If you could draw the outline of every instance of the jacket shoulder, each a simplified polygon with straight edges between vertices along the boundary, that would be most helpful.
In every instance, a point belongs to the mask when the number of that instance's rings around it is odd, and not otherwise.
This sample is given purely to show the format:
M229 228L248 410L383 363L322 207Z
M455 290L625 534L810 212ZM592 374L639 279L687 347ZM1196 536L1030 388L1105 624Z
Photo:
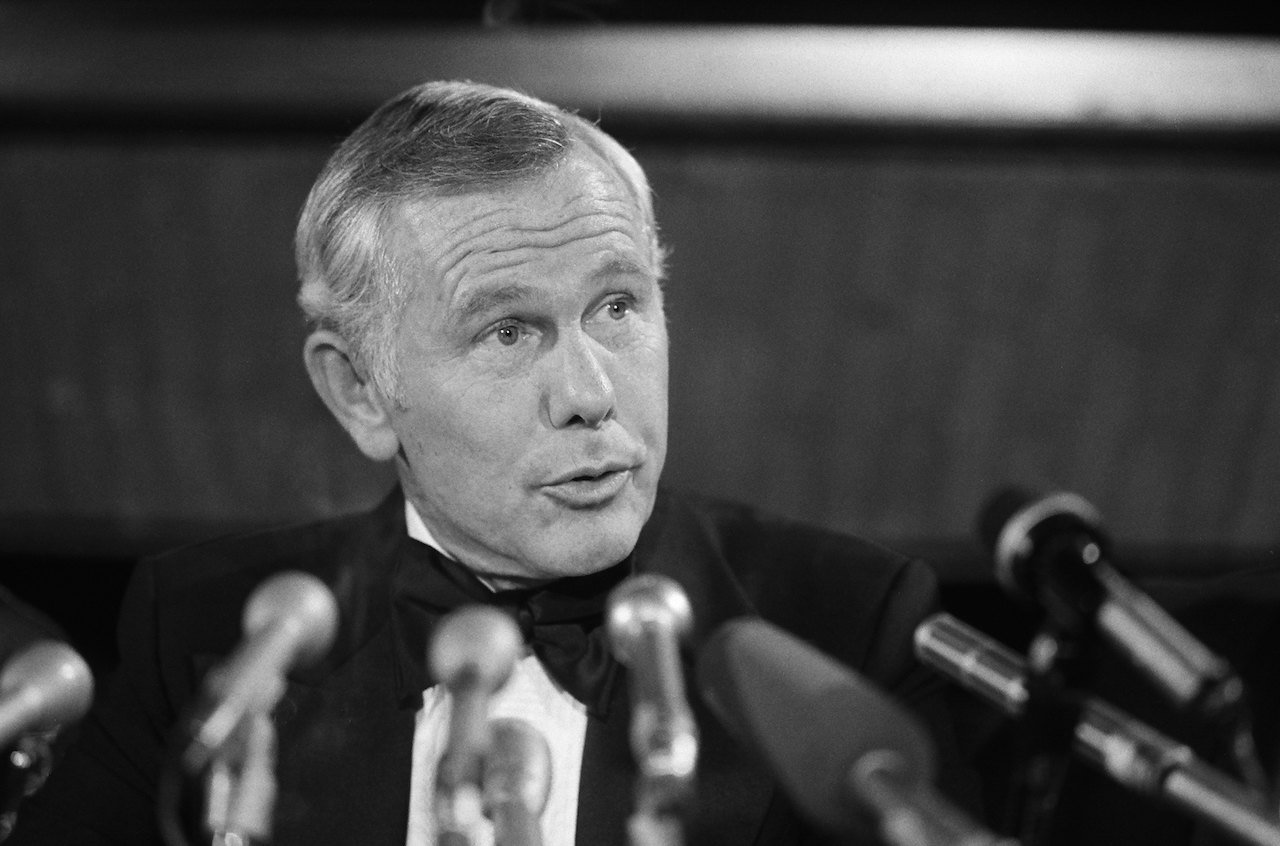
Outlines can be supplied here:
M729 567L760 615L852 665L875 675L895 675L912 662L907 653L915 625L937 608L937 580L930 566L871 540L773 513L742 503L696 494L667 492L664 505L667 514L684 523L697 525Z
M375 562L386 557L378 551L392 542L396 513L385 504L374 511L208 539L143 559L138 563L124 597L119 625L123 651L131 634L154 633L186 652L224 653L241 638L241 611L252 592L268 578L290 570L314 575L338 594L340 604L344 595L368 587L369 582L378 578Z

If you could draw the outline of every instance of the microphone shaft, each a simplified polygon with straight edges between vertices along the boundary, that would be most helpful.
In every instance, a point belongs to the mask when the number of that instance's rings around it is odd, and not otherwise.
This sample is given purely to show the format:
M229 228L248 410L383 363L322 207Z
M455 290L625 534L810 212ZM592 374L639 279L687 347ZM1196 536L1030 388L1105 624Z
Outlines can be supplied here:
M275 625L242 642L223 667L215 671L206 682L207 698L216 704L196 723L196 732L184 755L184 764L189 772L196 772L227 742L247 714L269 712L283 693L282 656L296 637L291 626Z
M493 807L491 814L494 824L494 846L543 846L538 815L522 803L517 801L502 803Z
M446 750L441 760L437 785L442 789L455 789L464 784L479 785L483 751L486 735L488 693L475 684L467 683L450 692L453 697Z
M697 736L693 718L688 708L675 638L651 632L638 639L638 652L633 673L636 703L632 726L632 745L643 774L655 778L669 777L683 783L692 777L696 761Z
M1094 566L1094 571L1109 598L1098 608L1097 623L1110 642L1133 663L1146 669L1179 708L1195 704L1204 705L1211 714L1236 702L1241 692L1229 665L1192 636L1162 607L1149 596L1139 590L1103 561Z
M490 744L484 759L483 787L484 811L494 821L495 846L542 846L540 817L548 801L552 778L550 749L544 737L527 722L513 718L501 718L489 722Z

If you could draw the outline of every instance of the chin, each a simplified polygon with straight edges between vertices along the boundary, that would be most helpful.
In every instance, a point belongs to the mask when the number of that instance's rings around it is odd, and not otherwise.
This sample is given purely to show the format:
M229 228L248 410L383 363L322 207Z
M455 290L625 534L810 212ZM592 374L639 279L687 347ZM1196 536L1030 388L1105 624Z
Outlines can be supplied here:
M545 536L549 543L541 546L530 559L540 573L552 578L589 574L606 569L625 559L633 550L649 511L645 509L641 515L630 512L589 520L573 520L573 525L550 528Z

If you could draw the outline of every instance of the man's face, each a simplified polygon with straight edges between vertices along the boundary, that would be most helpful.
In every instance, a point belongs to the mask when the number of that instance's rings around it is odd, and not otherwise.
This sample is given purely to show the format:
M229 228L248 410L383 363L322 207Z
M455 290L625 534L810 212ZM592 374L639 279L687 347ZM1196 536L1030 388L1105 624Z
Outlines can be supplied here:
M414 290L396 337L402 404L392 411L392 424L404 450L398 465L406 491L443 548L476 571L498 577L544 579L600 571L628 555L652 509L666 448L668 343L658 272L640 211L617 176L593 153L579 149L549 174L530 182L467 195L427 199L403 207L389 236L391 256Z

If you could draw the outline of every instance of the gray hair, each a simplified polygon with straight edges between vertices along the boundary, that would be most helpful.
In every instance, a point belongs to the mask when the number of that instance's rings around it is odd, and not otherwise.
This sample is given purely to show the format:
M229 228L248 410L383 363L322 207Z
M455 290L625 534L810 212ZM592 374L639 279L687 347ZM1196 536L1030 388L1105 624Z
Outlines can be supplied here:
M515 91L469 82L428 82L405 91L383 104L336 149L314 184L303 207L296 232L295 247L300 284L297 300L313 326L333 329L351 344L358 361L383 393L399 402L401 394L393 339L411 290L389 255L382 235L396 210L406 202L428 196L456 195L534 178L566 159L574 143L583 145L614 167L642 213L656 267L661 274L664 255L658 240L650 187L644 172L631 154L594 124L556 106Z

